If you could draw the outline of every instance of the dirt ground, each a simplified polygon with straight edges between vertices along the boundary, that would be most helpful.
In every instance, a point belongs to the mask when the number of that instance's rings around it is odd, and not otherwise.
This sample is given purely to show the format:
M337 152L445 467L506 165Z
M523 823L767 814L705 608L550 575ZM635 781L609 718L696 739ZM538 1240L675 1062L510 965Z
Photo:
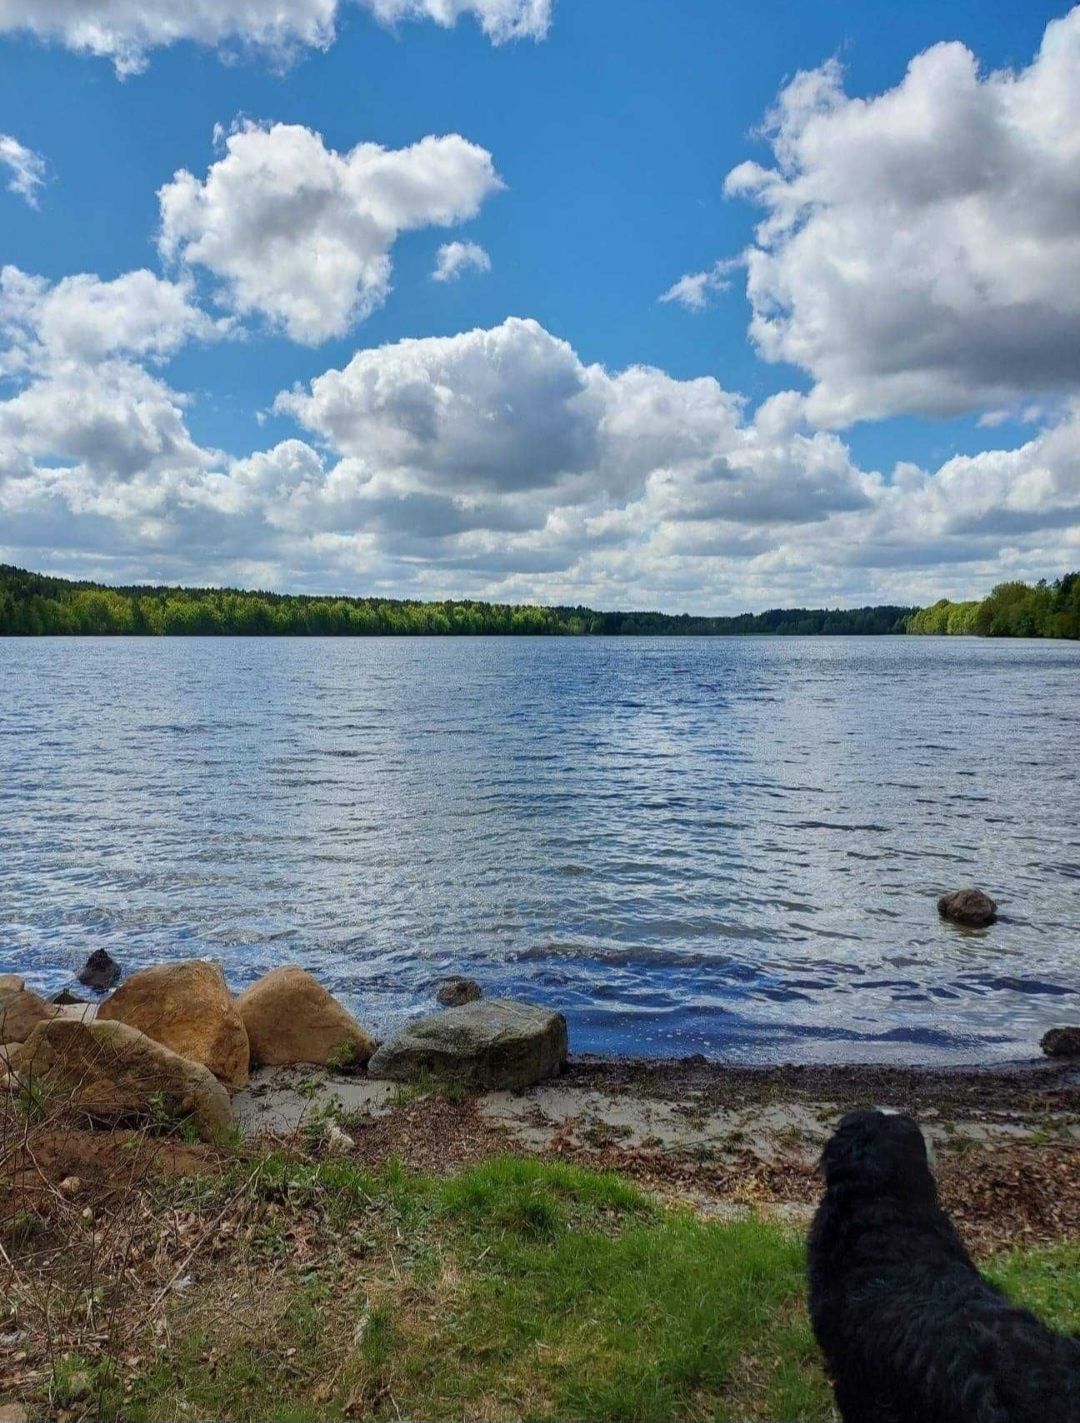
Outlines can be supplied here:
M234 1101L238 1122L248 1137L287 1136L329 1116L352 1138L354 1155L376 1167L393 1158L415 1169L441 1173L502 1151L552 1157L619 1172L707 1216L725 1218L759 1209L800 1224L809 1220L820 1191L816 1167L821 1148L841 1115L854 1106L875 1105L904 1110L916 1117L934 1146L943 1201L976 1249L1080 1238L1080 1068L1040 1063L966 1071L866 1066L731 1068L698 1061L654 1062L579 1059L559 1078L521 1093L495 1092L455 1100L437 1092L422 1095L390 1083L300 1069L267 1069Z

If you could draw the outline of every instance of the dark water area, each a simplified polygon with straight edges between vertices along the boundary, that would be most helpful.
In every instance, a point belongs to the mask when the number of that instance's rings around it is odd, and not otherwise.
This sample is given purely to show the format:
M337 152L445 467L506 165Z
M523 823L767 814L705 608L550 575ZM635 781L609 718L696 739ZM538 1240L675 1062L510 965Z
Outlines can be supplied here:
M432 1006L436 984L449 972L475 975L489 992L524 996L565 1010L574 1049L638 1055L704 1054L731 1060L977 1061L1032 1055L1045 1028L1080 1016L1080 645L955 639L648 639L0 640L0 971L21 971L39 991L63 987L92 950L105 947L128 968L198 956L220 959L237 990L280 962L297 961L319 976L379 1033ZM973 882L998 899L1003 919L985 932L961 931L938 921L936 895Z

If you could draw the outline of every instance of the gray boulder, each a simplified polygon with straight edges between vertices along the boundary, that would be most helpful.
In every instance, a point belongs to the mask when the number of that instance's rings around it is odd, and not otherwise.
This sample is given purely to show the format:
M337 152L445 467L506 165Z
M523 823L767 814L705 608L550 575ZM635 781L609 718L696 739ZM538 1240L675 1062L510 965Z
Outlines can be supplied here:
M407 1026L398 1036L378 1049L368 1064L369 1076L404 1081L427 1075L441 1080L488 1090L523 1089L560 1071L567 1057L567 1026L563 1014L513 1000L489 999L469 1003L417 1021Z
M950 921L967 927L984 928L994 923L997 917L997 907L995 902L982 891L974 888L966 888L953 891L941 897L938 902L938 911L941 916Z
M1049 1030L1043 1037L1040 1044L1043 1053L1051 1057L1080 1058L1080 1026L1069 1026Z

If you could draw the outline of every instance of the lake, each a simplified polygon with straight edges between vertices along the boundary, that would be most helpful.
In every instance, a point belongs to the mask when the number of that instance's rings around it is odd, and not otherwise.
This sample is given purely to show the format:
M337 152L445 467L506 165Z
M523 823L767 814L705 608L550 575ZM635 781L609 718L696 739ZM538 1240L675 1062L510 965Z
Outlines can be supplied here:
M973 1061L1032 1055L1046 1027L1080 1019L1080 645L1067 643L914 638L746 639L0 640L0 960L43 991L65 986L91 950L105 947L128 968L197 956L219 959L238 990L273 965L296 960L321 978L377 1033L431 1006L438 981L457 972L478 978L488 991L552 1003L567 1013L574 1049L641 1055L703 1054L730 1059ZM973 882L997 898L1003 919L987 932L962 931L938 921L937 894Z

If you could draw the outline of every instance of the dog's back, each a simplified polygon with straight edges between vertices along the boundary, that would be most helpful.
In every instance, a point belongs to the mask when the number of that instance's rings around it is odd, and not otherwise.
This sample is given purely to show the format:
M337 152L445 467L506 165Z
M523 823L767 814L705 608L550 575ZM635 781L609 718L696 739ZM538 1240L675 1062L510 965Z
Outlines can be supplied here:
M809 1235L810 1310L814 1330L832 1373L838 1406L847 1423L1080 1423L1080 1340L1054 1334L1030 1313L1013 1306L978 1274L951 1222L939 1206L921 1131L909 1117L859 1111L845 1118L823 1153L826 1191Z

